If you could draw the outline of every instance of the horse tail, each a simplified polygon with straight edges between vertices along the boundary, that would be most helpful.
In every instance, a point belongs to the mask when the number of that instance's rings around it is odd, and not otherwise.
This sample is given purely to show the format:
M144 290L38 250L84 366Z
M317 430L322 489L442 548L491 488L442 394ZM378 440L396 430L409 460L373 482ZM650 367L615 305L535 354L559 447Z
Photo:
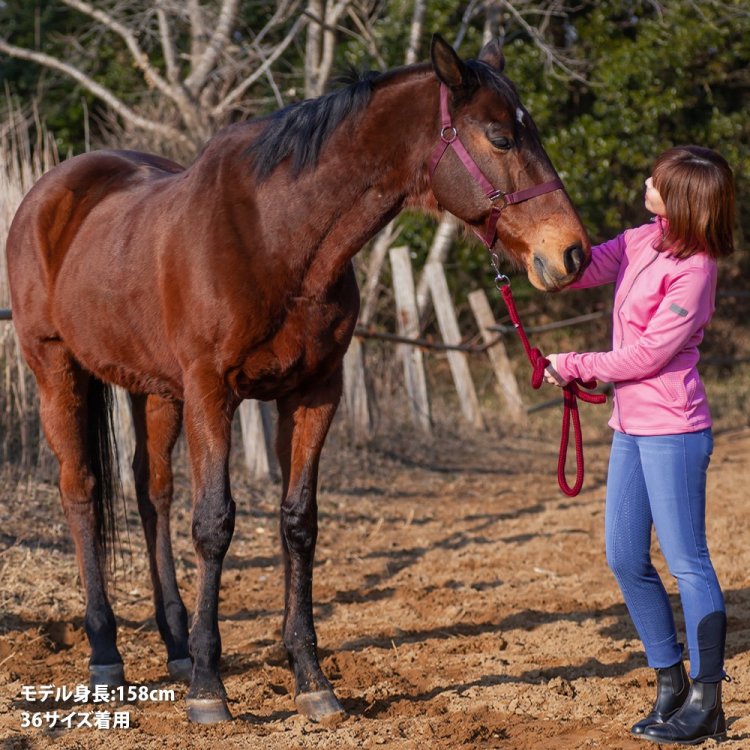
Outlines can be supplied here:
M115 513L115 499L123 495L119 473L119 466L114 426L114 417L115 395L112 387L91 375L87 398L87 445L90 467L95 479L94 496L96 527L96 540L103 554L106 570L115 571L115 557L112 553L118 540Z

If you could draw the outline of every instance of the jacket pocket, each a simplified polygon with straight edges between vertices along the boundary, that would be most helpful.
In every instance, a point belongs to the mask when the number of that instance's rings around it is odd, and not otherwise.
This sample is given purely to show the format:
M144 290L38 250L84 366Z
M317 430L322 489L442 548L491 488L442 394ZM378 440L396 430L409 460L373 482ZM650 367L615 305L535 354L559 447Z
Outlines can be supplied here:
M666 399L675 406L680 406L684 409L688 407L689 400L684 379L684 372L678 371L661 373L658 377L659 385Z

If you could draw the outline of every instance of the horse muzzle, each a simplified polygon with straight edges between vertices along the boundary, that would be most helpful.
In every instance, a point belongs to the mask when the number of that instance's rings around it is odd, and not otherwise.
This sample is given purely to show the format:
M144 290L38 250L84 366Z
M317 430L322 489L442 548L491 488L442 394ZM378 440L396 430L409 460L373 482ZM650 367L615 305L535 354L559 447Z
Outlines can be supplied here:
M582 243L577 241L571 244L565 249L557 262L553 262L549 256L537 251L533 253L531 262L528 267L528 277L532 284L537 288L543 291L552 292L561 290L577 279L588 264L591 255L585 251Z

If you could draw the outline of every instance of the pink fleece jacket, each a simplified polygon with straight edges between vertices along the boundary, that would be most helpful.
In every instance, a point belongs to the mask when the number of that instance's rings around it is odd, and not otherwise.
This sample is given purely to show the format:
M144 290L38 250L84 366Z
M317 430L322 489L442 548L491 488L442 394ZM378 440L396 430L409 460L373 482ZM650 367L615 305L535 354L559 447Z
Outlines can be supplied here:
M704 387L697 370L699 350L705 328L714 313L717 270L715 261L703 252L681 261L655 248L667 223L658 217L654 222L629 230L609 241L593 248L591 263L572 288L585 288L615 282L613 314L613 351L559 354L556 369L566 381L578 377L584 380L596 379L614 384L613 413L609 425L616 430L634 435L657 435L693 432L711 426L712 421Z

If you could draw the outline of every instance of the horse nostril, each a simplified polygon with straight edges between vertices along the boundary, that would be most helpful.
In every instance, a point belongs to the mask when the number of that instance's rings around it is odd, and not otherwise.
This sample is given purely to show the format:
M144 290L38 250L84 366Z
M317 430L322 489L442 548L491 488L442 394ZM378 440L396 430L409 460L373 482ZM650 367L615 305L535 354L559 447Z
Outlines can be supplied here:
M564 252L564 263L566 271L570 274L577 272L581 267L585 257L583 249L580 243L576 242L568 247Z

